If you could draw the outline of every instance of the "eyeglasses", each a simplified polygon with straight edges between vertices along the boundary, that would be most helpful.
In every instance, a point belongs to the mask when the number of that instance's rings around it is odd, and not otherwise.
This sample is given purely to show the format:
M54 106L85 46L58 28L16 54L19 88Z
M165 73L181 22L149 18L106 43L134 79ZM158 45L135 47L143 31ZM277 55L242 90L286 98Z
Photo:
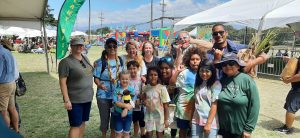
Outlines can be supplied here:
M225 31L219 31L217 32L213 32L212 35L214 36L218 36L219 33L222 37L224 35Z
M230 66L234 66L236 63L237 65L236 61L230 60L232 61L227 61L222 63L222 65L221 63L222 67L224 67L228 65Z
M106 46L108 47L106 48L110 49L114 48L115 50L117 47L118 46L114 44L110 44Z
M82 60L78 61L80 62L83 68L86 68L86 66Z
M167 62L168 63L173 62L173 59L170 57L162 57L161 59L160 57L160 62Z
M199 72L199 74L204 74L202 73L210 74L211 72L211 70L207 69L200 69Z
M183 36L185 37L180 38L182 37L178 38L179 41L185 40L189 38L189 36Z

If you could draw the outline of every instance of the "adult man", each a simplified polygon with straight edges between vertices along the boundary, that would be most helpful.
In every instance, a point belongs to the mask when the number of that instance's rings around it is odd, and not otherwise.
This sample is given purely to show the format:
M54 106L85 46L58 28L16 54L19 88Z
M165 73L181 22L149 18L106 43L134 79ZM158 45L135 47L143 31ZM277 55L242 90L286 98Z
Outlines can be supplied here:
M59 71L59 82L61 90L63 97L65 109L67 110L68 114L70 127L69 134L69 138L82 138L84 135L85 126L85 122L89 120L90 111L91 107L91 102L93 98L93 67L87 58L81 54L84 48L84 44L82 39L77 38L73 38L70 43L71 47L71 54L67 57L62 60L59 64L58 73Z
M238 44L235 43L230 40L227 39L228 33L225 29L225 26L221 24L217 24L212 27L212 34L214 42L214 44L211 50L209 51L208 52L208 59L212 60L215 63L219 62L224 54L229 52L238 53L238 51L242 49L246 49L247 47L246 45ZM264 63L268 58L268 56L264 53L263 53L256 58L257 59L252 60L247 63L246 67L244 67L244 72L248 72L250 69L256 65Z
M8 127L9 125L10 127L10 122L11 120L13 129L17 132L19 132L18 121L18 113L15 107L15 95L16 85L15 81L18 77L18 72L16 68L16 62L11 52L10 51L14 50L8 40L7 40L2 39L0 45L0 111ZM11 119L8 115L8 112L11 116Z
M175 65L177 66L181 64L182 62L182 58L183 54L186 50L187 49L193 46L196 46L200 48L207 49L211 49L213 45L212 44L212 43L207 41L194 39L193 38L189 36L189 32L185 31L181 31L178 36L176 40L175 39L176 51L176 56Z
M282 133L288 134L292 134L293 132L293 130L292 125L295 119L295 113L299 110L300 106L300 56L298 59L296 74L289 78L285 80L282 81L287 84L290 83L292 87L288 94L286 98L286 102L284 106L284 107L286 110L285 123L282 127L276 128L275 127L274 131L278 131Z

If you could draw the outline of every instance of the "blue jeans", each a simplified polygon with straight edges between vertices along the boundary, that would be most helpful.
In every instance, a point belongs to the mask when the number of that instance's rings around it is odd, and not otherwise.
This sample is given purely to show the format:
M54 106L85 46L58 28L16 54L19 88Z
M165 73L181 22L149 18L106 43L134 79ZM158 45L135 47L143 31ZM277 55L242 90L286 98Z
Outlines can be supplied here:
M193 138L216 138L217 136L218 129L214 129L212 127L209 134L206 134L204 131L204 126L201 126L197 124L192 123L191 133L192 137Z
M115 129L116 133L128 133L129 135L131 126L132 120L132 114L129 114L124 118L123 119L120 113L116 113L115 116Z

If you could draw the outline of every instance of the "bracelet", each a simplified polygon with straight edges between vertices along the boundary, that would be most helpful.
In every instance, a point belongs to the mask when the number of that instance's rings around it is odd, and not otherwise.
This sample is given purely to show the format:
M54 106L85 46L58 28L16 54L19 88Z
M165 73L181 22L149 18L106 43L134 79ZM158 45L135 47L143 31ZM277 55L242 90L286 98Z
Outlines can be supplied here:
M67 103L71 101L68 100L66 101L62 102L64 103Z

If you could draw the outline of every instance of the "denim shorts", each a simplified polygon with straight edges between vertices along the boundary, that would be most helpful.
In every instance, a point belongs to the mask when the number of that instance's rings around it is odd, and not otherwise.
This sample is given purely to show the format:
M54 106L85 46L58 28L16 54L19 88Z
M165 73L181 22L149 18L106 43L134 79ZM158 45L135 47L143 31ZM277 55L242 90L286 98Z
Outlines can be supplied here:
M177 122L177 127L180 129L186 129L190 128L190 121L189 120L185 120L177 118L176 120Z
M130 130L132 122L132 114L129 114L124 118L123 119L120 113L115 113L115 129L116 133L125 133L129 134L130 132Z
M191 134L191 138L215 138L217 137L218 129L214 129L212 127L209 134L206 134L204 131L204 126L201 126L197 124L192 123Z
M286 102L284 106L284 108L288 111L286 112L293 113L295 114L300 108L300 92L294 90L290 90L290 91L287 96L286 98Z
M70 126L73 127L80 127L83 121L84 122L89 120L90 111L91 107L91 102L86 102L88 103L72 103L72 110L68 110L68 114Z

